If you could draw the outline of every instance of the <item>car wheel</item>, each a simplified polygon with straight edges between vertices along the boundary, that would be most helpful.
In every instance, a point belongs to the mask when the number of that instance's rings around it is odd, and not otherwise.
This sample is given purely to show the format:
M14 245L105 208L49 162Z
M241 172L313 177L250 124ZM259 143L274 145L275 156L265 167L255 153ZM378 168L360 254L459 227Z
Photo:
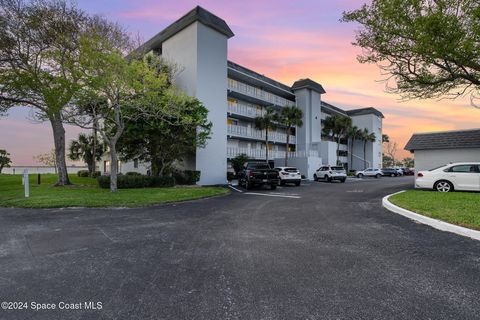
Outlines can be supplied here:
M377 179L381 177L381 175L380 174L376 174L375 177L376 179L377 177Z
M284 186L285 185L285 181L281 180L280 183L281 186Z
M270 189L273 190L274 190L278 187L276 185L272 184L271 186L270 184Z
M318 181L318 178L316 174L314 174L314 181Z
M363 173L362 175L361 173L357 175L358 178L362 178L363 177Z
M392 172L391 177L395 177L397 175L393 173Z
M251 185L249 181L247 180L245 180L244 187L246 190L250 190L252 186Z
M342 179L341 178L341 183L345 183L346 179L346 178Z
M299 181L295 183L296 186L300 186L301 185L301 181Z
M450 192L454 190L453 184L448 181L442 180L444 181L439 181L435 183L434 188L436 190L440 192Z
M332 178L328 176L326 178L328 182L332 182Z

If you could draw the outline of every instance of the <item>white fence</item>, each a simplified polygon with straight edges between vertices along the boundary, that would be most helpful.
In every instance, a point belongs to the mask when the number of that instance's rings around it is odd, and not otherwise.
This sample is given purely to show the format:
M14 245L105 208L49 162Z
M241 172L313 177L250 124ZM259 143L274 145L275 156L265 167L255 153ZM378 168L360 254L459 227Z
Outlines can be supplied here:
M23 174L24 169L28 169L29 174L38 174L36 173L45 174L55 174L55 167L39 166L13 166L9 168L3 168L2 173L3 174L19 174L17 175ZM75 166L68 166L67 169L68 173L72 174L76 174L78 171L83 170L87 170L87 167Z

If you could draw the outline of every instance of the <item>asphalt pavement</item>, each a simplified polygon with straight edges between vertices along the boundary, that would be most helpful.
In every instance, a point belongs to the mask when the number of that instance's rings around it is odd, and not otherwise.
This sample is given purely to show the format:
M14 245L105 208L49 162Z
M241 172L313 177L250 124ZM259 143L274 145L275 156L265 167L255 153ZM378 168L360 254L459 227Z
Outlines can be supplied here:
M419 224L381 208L381 199L384 195L412 187L412 177L353 180L343 183L307 182L300 187L286 186L273 191L260 189L246 191L239 187L227 196L162 206L132 209L0 209L0 301L11 302L0 310L0 319L256 319L480 319L480 242ZM51 308L36 311L31 308Z

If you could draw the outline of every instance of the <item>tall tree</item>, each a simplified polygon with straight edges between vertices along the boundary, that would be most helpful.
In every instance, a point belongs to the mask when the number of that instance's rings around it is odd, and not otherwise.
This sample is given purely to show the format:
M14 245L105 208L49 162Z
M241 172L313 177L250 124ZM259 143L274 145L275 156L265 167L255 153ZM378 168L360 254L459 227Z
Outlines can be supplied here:
M376 138L376 137L375 133L369 131L368 129L364 128L362 131L361 139L363 142L363 151L364 169L368 168L367 167L366 152L366 147L368 142L375 142Z
M361 138L362 136L362 130L360 129L356 126L351 126L353 127L350 127L348 132L347 135L350 140L350 168L348 169L352 169L353 165L353 150L355 141Z
M390 141L390 137L386 134L382 134L382 143L388 143Z
M343 21L360 23L361 27L356 35L356 40L354 44L364 49L358 59L362 63L376 63L387 75L387 91L399 94L407 99L443 98L441 97L454 98L470 95L472 106L480 107L476 102L480 93L480 2L475 0L372 0L371 4L365 4L359 9L343 13ZM392 78L396 83L388 82Z
M102 144L97 145L95 140L94 135L88 135L81 132L76 140L71 140L69 147L68 158L74 161L83 160L87 165L90 177L94 177L96 164L96 161L100 160L104 152L104 148Z
M268 158L269 139L268 132L271 130L275 130L278 126L279 116L277 112L271 107L267 107L264 115L255 118L254 123L256 128L260 130L265 130L265 138L266 158L266 162L268 165L269 156Z
M110 192L117 192L118 156L117 144L123 133L127 121L133 122L144 117L152 119L162 119L166 121L179 118L181 104L177 103L178 94L175 90L170 88L169 73L165 71L165 65L161 59L153 54L144 56L142 52L132 51L136 46L126 32L117 25L100 18L95 21L94 36L89 37L84 45L85 55L82 65L88 76L88 83L79 95L76 106L71 109L72 118L75 123L85 128L97 128L108 147L110 158ZM81 106L89 106L87 111Z
M406 168L413 168L414 166L414 159L410 158L411 157L407 157L402 160L403 164Z
M323 130L324 134L333 138L337 144L336 156L337 160L336 161L338 166L340 163L339 156L340 144L341 140L347 138L347 135L352 125L352 121L350 117L343 116L339 115L333 115L325 119Z
M0 0L0 110L5 110L14 106L28 106L34 110L34 117L41 121L49 121L52 128L55 148L56 164L58 168L58 180L57 185L65 185L70 184L67 172L65 153L65 132L63 124L63 111L74 95L82 87L82 73L79 67L81 56L82 39L89 36L89 18L83 11L63 0L38 0L34 1L14 0Z
M395 157L398 147L397 149L397 143L393 141L388 141L385 145L385 150L387 155L391 158L394 165L395 165L396 162Z
M9 156L11 155L5 150L4 149L0 149L0 173L2 172L3 168L9 168L12 162Z
M303 114L302 110L295 106L289 107L287 106L282 109L280 116L280 122L286 126L286 143L285 162L285 166L288 166L289 141L291 135L291 131L293 127L299 127L303 126Z

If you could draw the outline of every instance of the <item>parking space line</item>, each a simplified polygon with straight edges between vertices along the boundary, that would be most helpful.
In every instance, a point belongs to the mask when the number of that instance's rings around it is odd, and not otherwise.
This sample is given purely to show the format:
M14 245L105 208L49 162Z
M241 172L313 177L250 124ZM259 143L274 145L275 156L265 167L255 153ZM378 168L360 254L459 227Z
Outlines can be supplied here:
M280 194L262 193L247 192L244 194L251 195L258 195L263 196L276 197L289 198L298 199L302 198L300 196L284 195Z
M238 192L242 193L243 191L240 190L230 185L229 186L230 188Z

